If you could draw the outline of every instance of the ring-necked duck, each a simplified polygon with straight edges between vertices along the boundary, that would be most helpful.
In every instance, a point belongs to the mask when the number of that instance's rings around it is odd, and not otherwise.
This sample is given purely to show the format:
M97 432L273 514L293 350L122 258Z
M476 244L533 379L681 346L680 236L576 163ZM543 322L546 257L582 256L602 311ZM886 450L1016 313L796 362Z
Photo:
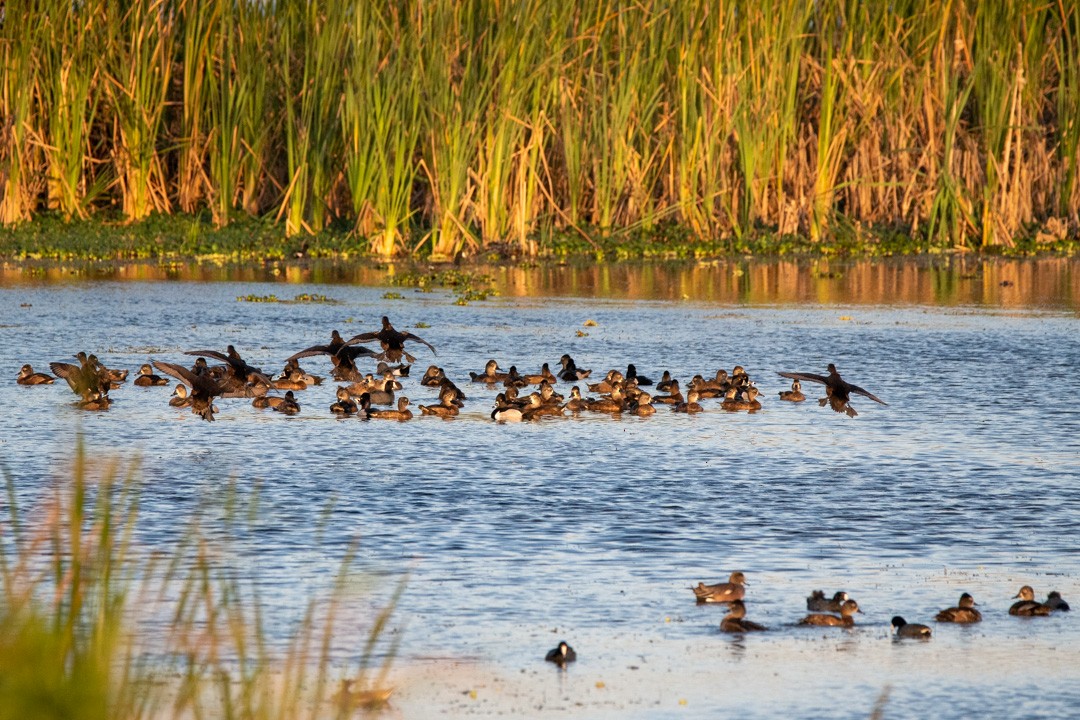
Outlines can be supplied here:
M854 626L854 613L861 612L855 600L849 599L844 602L840 608L840 616L828 614L812 614L808 615L799 621L798 625L851 627Z
M1051 591L1043 605L1047 607L1052 611L1069 611L1070 607L1058 591Z
M32 385L51 384L54 382L54 378L45 373L35 372L30 364L24 364L21 368L17 380L17 384L22 385Z
M1009 614L1019 616L1049 616L1052 610L1044 604L1035 601L1033 587L1025 585L1021 587L1015 598L1020 599L1010 607Z
M588 378L591 374L591 370L582 369L577 367L573 359L567 354L563 354L560 359L560 363L562 370L558 374L558 378L564 381L575 382Z
M764 631L768 628L759 624L745 619L746 609L742 600L735 600L730 603L728 614L722 620L720 626L720 631L731 633L741 633L755 631Z
M792 381L791 389L789 390L779 392L779 397L781 401L798 402L803 402L806 398L801 389L801 385L800 380L796 379Z
M961 595L957 606L940 611L935 618L937 622L946 622L964 624L980 622L982 619L981 613L975 607L976 603L971 595L965 592Z
M741 600L745 594L745 577L742 571L734 571L729 577L728 582L709 585L699 582L697 586L691 588L695 595L697 602L702 603L730 602L736 600Z
M345 416L355 415L358 411L358 406L352 399L346 387L339 386L336 391L336 401L330 405L330 411L336 415Z
M815 590L806 600L806 606L808 611L815 612L824 612L839 613L843 603L849 599L848 593L841 591L837 591L831 598L827 598L822 590Z
M383 349L381 359L390 362L398 362L403 355L409 363L415 362L416 358L404 350L404 342L409 341L417 342L426 346L437 356L437 351L431 344L408 331L399 331L394 328L387 317L383 315L381 329L377 331L358 334L346 342L347 346L378 339Z
M888 405L884 401L860 387L847 382L842 379L833 363L827 365L828 376L809 373L787 372L779 372L778 374L789 379L819 383L826 386L826 398L819 399L819 405L824 406L827 402L836 412L843 412L853 417L857 414L850 405L850 395L854 393L868 398L883 405Z
M388 410L378 409L368 411L368 417L372 419L383 419L403 421L408 421L413 417L413 413L407 408L410 403L408 397L403 396L398 398L397 403L397 408Z
M191 388L190 395L190 405L193 413L201 416L204 420L213 421L216 409L213 404L214 397L220 396L224 391L222 385L208 374L199 375L185 367L170 363L156 361L152 364L156 369L183 382Z

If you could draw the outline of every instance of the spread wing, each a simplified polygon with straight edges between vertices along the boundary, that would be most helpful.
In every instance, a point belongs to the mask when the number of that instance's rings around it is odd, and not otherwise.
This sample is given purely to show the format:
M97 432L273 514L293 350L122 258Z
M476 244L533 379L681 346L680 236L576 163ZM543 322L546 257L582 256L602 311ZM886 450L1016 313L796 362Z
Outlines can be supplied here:
M286 361L290 361L322 354L332 355L335 351L330 345L316 345L300 351L286 359Z
M81 367L73 364L60 362L51 362L49 366L52 371L55 375L64 379L75 393L82 394L87 388L87 384L83 376Z
M346 341L345 345L353 345L358 343L367 342L378 340L379 332L368 332L359 334Z
M433 352L433 354L437 355L437 351L431 344L415 335L407 331L402 333L403 339L407 340L411 340L417 342L426 346Z
M787 372L778 372L779 375L786 378L818 383L823 385L828 383L828 377L816 374L809 373Z
M849 393L855 393L866 397L874 401L884 405L888 405L886 403L874 395L860 387L848 383L847 386Z
M154 361L153 366L160 371L181 381L193 388L212 396L221 394L223 390L217 382L206 376L196 374L187 368L177 364Z
M358 357L378 357L379 354L366 347L353 347L346 345L338 350L337 355L347 357L351 360L354 360Z
M194 356L201 356L214 358L222 361L231 364L231 359L225 354L211 350L194 350L192 351L187 351L183 354Z

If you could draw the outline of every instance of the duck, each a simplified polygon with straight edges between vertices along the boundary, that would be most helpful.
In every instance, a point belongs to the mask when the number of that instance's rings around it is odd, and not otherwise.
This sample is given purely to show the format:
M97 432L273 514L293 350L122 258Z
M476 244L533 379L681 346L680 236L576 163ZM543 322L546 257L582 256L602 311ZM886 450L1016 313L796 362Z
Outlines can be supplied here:
M720 629L723 632L734 633L741 633L755 631L764 631L768 629L764 626L759 624L745 619L746 609L743 600L732 600L729 605L729 613L721 620Z
M610 393L614 387L622 387L624 379L623 374L616 370L610 370L600 382L591 384L587 384L587 389L592 392L603 393Z
M897 638L921 639L925 640L930 638L932 634L932 630L928 626L916 623L907 623L902 616L894 616L891 620L891 625L895 632Z
M671 409L675 412L691 414L702 412L703 408L698 402L699 398L698 392L694 390L690 390L687 394L685 402L674 405Z
M49 366L54 375L65 380L73 392L78 395L84 400L88 400L93 396L100 394L107 394L111 386L107 378L103 377L89 361L87 356L83 351L76 356L80 361L79 365L63 362L51 362Z
M713 398L718 397L723 394L719 388L715 387L701 375L697 374L691 379L688 385L689 390L697 392L700 398Z
M557 374L560 380L571 382L576 382L588 378L591 374L591 370L582 369L577 367L573 359L567 354L563 354L560 358L560 363L562 370Z
M274 409L284 401L284 396L276 395L270 395L263 392L255 395L252 401L252 407L259 409Z
M499 367L496 360L492 359L485 364L485 370L481 373L469 373L472 382L492 384L504 381L507 377L507 373L499 372Z
M32 385L53 384L55 379L51 376L45 373L35 372L30 364L23 364L16 380L17 384L29 386Z
M160 361L153 361L153 367L162 372L188 385L191 389L189 406L194 414L198 415L207 421L213 421L216 408L213 404L213 399L224 392L223 386L207 373L200 375L185 367Z
M1066 612L1070 610L1068 603L1064 600L1059 591L1051 591L1043 605L1053 611L1059 611Z
M661 379L655 386L655 390L658 392L667 392L670 390L670 386L673 381L670 371L664 370Z
M249 365L240 355L231 343L226 349L226 353L210 350L199 350L185 351L186 355L215 358L224 362L230 367L241 382L252 382L257 381L270 385L271 381L261 369Z
M438 387L446 377L444 370L436 365L430 365L425 372L420 381L420 385L428 387Z
M850 404L850 394L856 394L861 395L883 405L888 405L884 401L862 388L843 380L834 363L829 363L827 367L828 375L824 376L811 373L789 372L778 372L780 376L794 380L815 382L826 386L826 398L819 399L819 406L830 405L834 411L845 413L851 417L858 415Z
M539 393L533 391L528 398L528 403L522 411L522 420L534 420L546 416L562 416L563 412L562 405L557 403L551 404L545 404L542 399Z
M334 329L331 334L331 339L329 343L325 345L315 345L295 353L286 360L287 362L299 360L301 358L324 354L333 356L342 348L347 344L340 334L338 330ZM365 350L373 355L376 354L365 348Z
M111 405L111 399L105 394L98 391L94 391L85 396L77 402L77 406L81 409L88 410L108 410Z
M1017 602L1012 605L1008 611L1010 615L1019 616L1047 616L1051 614L1051 609L1045 605L1034 600L1034 589L1030 586L1026 585L1021 587L1015 598L1020 598Z
M294 415L300 413L300 406L295 397L292 390L288 390L280 402L272 406L272 410L288 415Z
M627 381L635 380L639 386L651 386L655 383L650 378L638 374L635 364L630 363L627 367L625 377Z
M577 413L587 409L587 401L583 398L579 387L575 385L570 389L570 397L566 402L564 408L570 412Z
M936 622L946 622L964 624L980 622L982 618L980 611L974 608L976 604L971 594L965 592L961 595L957 606L940 611L935 617Z
M339 386L336 391L336 401L329 406L330 412L336 415L343 416L348 416L355 415L358 411L358 406L352 399L346 387Z
M367 414L370 419L381 419L396 420L404 422L409 420L413 417L413 413L408 408L410 401L406 396L398 397L396 409L382 410L384 409L369 410Z
M545 661L552 662L561 667L568 663L576 661L576 651L564 641L560 641L557 647L550 650L545 656Z
M680 388L678 380L672 380L668 387L668 395L653 396L653 402L658 403L674 405L685 402L685 400Z
M827 598L822 590L814 590L811 595L806 598L806 606L808 611L815 612L824 612L839 613L842 605L845 601L849 599L849 595L843 591L837 591L831 598Z
M134 386L144 387L161 386L165 386L169 384L168 380L160 376L153 373L153 368L149 363L141 365L133 382Z
M490 415L493 420L497 422L520 422L523 418L522 409L509 402L504 394L501 393L496 396L495 405Z
M91 354L88 359L88 363L99 375L103 381L108 382L110 389L116 389L125 382L129 374L128 369L110 369L100 362L96 355Z
M745 592L745 577L743 572L735 571L730 574L728 582L709 585L699 582L696 587L691 587L698 603L708 603L729 602L743 599Z
M540 395L542 404L547 405L555 405L562 404L564 400L563 394L556 393L551 383L546 380L540 383L538 391Z
M396 378L401 377L408 377L411 370L411 365L405 364L390 365L384 361L380 361L377 365L375 374L383 376L388 374L392 375Z
M377 357L376 353L365 347L359 346L344 346L331 356L332 365L331 376L339 382L354 382L360 379L362 375L356 365L356 358L361 357Z
M304 388L280 388L283 389L304 389L307 387L321 385L323 378L309 374L303 370L296 359L287 359L282 371L278 377L274 379L276 382L283 381L287 381L304 384Z
M856 601L848 598L840 607L840 616L828 614L809 614L797 623L799 625L851 627L854 626L854 613L861 612Z
M464 406L464 402L467 398L463 391L459 388L448 378L444 378L439 387L439 395L441 399L443 395L449 394L452 398L452 400L459 408Z
M541 385L545 382L549 384L557 383L558 379L551 371L548 363L542 363L540 372L535 374L528 374L521 376L528 385Z
M755 386L750 386L743 391L735 387L729 388L725 397L721 404L721 409L731 412L755 412L761 409L761 403L757 399L759 392Z
M355 710L361 709L370 711L381 709L387 705L394 691L394 687L384 688L373 688L365 690L355 690L351 688L355 681L351 679L342 679L340 689L330 699L331 703L336 707L339 717L347 717L355 714Z
M791 389L789 390L779 392L779 398L783 401L795 402L795 403L805 401L806 397L801 390L801 385L800 380L796 379L792 381Z
M508 388L512 387L520 389L526 387L528 384L524 377L520 375L515 365L512 365L507 373L503 381L503 385Z
M404 343L408 341L417 342L429 348L433 354L438 355L434 346L409 331L399 331L394 328L387 316L382 316L380 330L359 334L346 341L346 345L350 345L377 340L381 343L383 351L377 357L382 360L389 362L399 362L403 356L410 363L416 362L416 358L404 350Z
M418 405L422 415L428 415L446 418L458 416L460 411L459 407L455 402L454 396L452 392L445 392L440 394L440 403L437 405Z
M181 383L175 386L173 393L169 401L169 405L172 407L183 408L189 407L192 402L187 390L187 386Z
M371 405L393 405L395 400L395 389L400 389L400 384L395 382L391 377L369 383L367 391Z
M630 414L640 417L646 417L655 414L656 408L652 404L652 398L650 394L646 392L639 392L631 404L629 410Z
M622 391L618 387L614 388L609 396L604 396L597 399L590 399L586 400L586 406L589 411L598 413L617 414L622 412L626 406Z

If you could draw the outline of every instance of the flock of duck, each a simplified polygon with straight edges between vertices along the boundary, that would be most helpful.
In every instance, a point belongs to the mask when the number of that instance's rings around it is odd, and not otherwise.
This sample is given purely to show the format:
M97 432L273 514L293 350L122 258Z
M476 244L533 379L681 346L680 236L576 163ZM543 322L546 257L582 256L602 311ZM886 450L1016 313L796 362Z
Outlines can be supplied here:
M163 386L171 383L154 370L179 381L168 404L190 410L209 422L215 418L215 398L251 398L253 406L292 415L301 412L296 393L324 381L300 368L299 359L326 355L331 363L330 376L339 384L329 411L337 416L406 421L414 417L408 396L396 395L416 358L405 350L405 342L421 343L436 355L435 347L412 333L395 329L386 316L380 329L345 339L334 329L329 342L302 349L286 359L284 369L276 377L248 364L231 344L224 353L214 350L189 350L185 354L197 358L191 366L158 360L142 365L134 379L135 386ZM762 408L758 388L740 365L729 373L721 368L710 379L696 374L688 383L686 393L667 370L658 382L639 374L632 363L625 372L612 369L599 382L588 383L592 370L579 368L569 355L563 354L557 375L545 362L537 374L521 374L515 365L504 371L495 360L489 360L482 372L470 372L470 382L502 388L489 415L497 422L515 422L585 412L647 416L656 412L656 405L668 405L674 412L692 414L704 411L701 400L721 397L720 408L734 412L754 412ZM112 403L108 392L125 383L129 371L106 368L95 355L79 352L78 363L50 362L52 373L65 380L78 398L77 406L89 410L107 410ZM861 395L884 405L877 396L842 379L833 364L828 364L828 375L784 371L777 374L792 380L791 389L778 393L781 401L803 402L802 381L823 384L826 392L818 404L853 417L858 414L850 403L851 395ZM420 385L438 390L438 404L417 406L422 414L449 418L458 415L467 398L464 392L437 365L431 365L420 380ZM55 378L25 364L16 379L19 385L52 384ZM558 382L581 383L596 397L583 396L579 383L570 388L568 397L554 390ZM375 373L362 373L356 363L363 357L378 362ZM360 345L378 341L380 352Z
M711 603L727 604L729 611L720 622L720 631L728 633L741 633L767 631L767 627L747 619L744 600L746 579L743 572L737 571L730 574L728 581L709 585L702 582L691 588L698 604ZM855 613L863 613L857 602L844 591L838 591L829 597L822 590L815 590L806 599L807 615L797 622L796 626L839 627L855 627ZM1032 587L1025 584L1013 598L1017 600L1010 606L1008 613L1013 616L1032 617L1048 616L1053 613L1070 611L1070 607L1058 591L1051 591L1044 602L1037 601ZM957 606L947 608L937 613L934 619L939 623L968 624L982 622L982 616L971 594L965 592L960 596ZM907 622L901 615L892 616L890 625L897 638L930 639L933 630L927 625ZM576 652L564 641L547 653L545 659L561 666L576 659Z

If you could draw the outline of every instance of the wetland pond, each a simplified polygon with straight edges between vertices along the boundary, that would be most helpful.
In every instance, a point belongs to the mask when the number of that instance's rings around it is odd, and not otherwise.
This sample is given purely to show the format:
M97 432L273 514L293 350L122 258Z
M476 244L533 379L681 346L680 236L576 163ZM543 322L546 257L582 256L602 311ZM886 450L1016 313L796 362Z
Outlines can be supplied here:
M374 604L408 578L388 631L401 641L389 680L398 688L384 716L748 717L868 717L886 689L886 717L1070 716L1080 704L1080 615L1015 618L1006 613L1021 584L1080 603L1080 419L1075 390L1080 359L1080 265L1075 260L1021 261L959 259L945 264L901 260L819 265L780 262L490 269L500 295L462 307L450 291L386 287L384 273L345 267L276 266L242 270L188 266L4 267L0 278L0 404L6 409L0 456L22 502L31 503L64 476L78 434L97 455L137 463L142 495L138 538L146 547L167 546L182 530L177 521L204 507L203 528L214 531L217 514L204 510L233 483L240 492L260 493L259 514L235 545L234 572L257 574L271 635L293 617L312 588L326 582L355 538ZM436 390L418 385L423 369L436 362L469 396L458 419L423 417L404 423L333 418L333 382L298 393L302 412L293 418L252 408L249 399L223 399L214 424L168 406L169 388L121 387L107 413L79 411L67 386L17 387L14 377L24 362L40 370L81 350L95 352L107 366L134 369L151 359L187 364L184 350L234 345L250 364L278 372L287 356L340 330L345 337L376 329L382 314L435 345L408 347L419 359L402 392L415 404L436 402ZM742 364L762 391L764 409L754 414L722 412L714 399L695 417L662 408L650 419L587 414L500 425L488 417L497 390L467 382L491 358L531 373L565 353L599 377L633 361L641 374L683 379ZM805 383L806 403L777 401L788 384L775 371L823 372L828 362L889 405L855 397L856 419L817 406L822 387ZM771 629L742 637L719 633L724 606L696 606L690 585L723 581L733 569L746 572L748 616ZM853 629L796 627L811 589L846 590L863 609ZM975 596L985 620L974 626L937 625L932 618L966 591ZM887 623L896 614L934 626L930 642L894 641ZM561 671L542 658L563 638L577 649L578 661ZM328 297L333 303L250 303L239 296ZM328 375L326 357L302 360L309 373ZM342 640L342 662L361 650Z

